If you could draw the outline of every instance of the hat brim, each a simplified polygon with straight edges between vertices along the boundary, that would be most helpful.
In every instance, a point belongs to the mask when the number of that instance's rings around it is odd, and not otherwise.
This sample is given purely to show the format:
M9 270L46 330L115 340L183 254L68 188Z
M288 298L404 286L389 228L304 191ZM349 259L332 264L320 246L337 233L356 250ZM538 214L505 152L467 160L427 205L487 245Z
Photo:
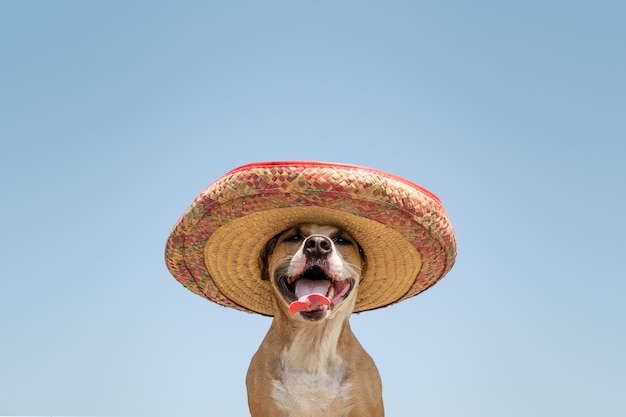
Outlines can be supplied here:
M274 312L271 284L261 279L260 254L269 239L286 229L302 223L332 224L343 228L357 240L363 249L365 264L354 311L359 312L387 306L416 295L433 285L452 268L456 254L455 235L441 202L434 194L402 178L377 170L351 165L315 162L265 162L245 165L227 173L200 194L174 227L167 242L165 257L168 268L175 278L191 291L216 303L244 311L272 316Z

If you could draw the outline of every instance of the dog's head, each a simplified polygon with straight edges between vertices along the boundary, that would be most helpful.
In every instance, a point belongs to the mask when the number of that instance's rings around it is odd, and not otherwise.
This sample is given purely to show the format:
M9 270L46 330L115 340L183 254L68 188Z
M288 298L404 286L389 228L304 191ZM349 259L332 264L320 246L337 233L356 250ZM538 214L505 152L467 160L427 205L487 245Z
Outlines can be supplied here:
M306 320L316 321L327 317L336 310L348 310L348 316L353 310L356 294L364 263L362 250L354 238L340 228L327 225L304 224L286 230L270 239L261 255L262 278L271 280L280 304L292 313L296 313Z

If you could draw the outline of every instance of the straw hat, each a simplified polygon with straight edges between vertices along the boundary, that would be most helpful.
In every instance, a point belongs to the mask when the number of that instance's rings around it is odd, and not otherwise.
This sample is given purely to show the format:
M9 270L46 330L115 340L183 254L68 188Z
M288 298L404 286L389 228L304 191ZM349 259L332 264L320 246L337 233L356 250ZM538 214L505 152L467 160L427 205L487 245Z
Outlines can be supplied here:
M268 240L284 230L302 223L330 224L342 227L358 241L364 251L365 265L354 312L364 311L391 305L418 294L435 284L453 267L456 254L455 234L441 202L434 194L407 180L375 169L345 164L288 161L256 163L245 165L228 172L199 194L174 227L167 242L165 254L167 267L174 277L189 290L218 304L248 312L272 316L274 306L270 281L261 279L259 256Z

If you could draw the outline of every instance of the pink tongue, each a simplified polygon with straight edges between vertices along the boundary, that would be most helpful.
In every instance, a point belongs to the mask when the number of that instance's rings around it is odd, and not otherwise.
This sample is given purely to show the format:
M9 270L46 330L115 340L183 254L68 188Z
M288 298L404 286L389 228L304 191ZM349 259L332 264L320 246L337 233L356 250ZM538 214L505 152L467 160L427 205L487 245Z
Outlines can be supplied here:
M326 297L320 294L315 293L301 297L300 299L291 303L289 309L290 314L294 314L298 312L305 311L312 311L317 309L321 306L326 306L330 305L330 300Z
M327 293L330 286L330 281L326 280L314 280L300 279L296 284L295 294L298 298L298 300L291 303L289 309L290 314L294 314L303 311L312 311L317 309L320 307L329 306L331 302L327 297L322 295Z

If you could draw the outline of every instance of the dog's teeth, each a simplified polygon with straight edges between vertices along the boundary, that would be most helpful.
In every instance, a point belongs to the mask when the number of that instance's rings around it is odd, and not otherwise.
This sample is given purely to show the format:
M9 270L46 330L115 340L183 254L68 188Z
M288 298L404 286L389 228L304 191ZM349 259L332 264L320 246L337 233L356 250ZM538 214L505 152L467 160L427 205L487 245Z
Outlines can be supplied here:
M332 299L334 295L334 288L332 284L329 287L329 288L328 292L326 296L327 298L332 300Z

